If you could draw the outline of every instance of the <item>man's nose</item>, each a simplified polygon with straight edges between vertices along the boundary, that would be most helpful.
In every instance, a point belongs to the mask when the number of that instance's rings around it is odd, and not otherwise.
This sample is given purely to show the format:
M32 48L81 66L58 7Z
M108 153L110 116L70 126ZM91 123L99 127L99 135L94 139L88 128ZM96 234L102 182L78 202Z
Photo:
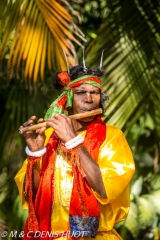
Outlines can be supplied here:
M86 92L86 102L90 102L89 103L93 101L92 98L92 96L90 92Z

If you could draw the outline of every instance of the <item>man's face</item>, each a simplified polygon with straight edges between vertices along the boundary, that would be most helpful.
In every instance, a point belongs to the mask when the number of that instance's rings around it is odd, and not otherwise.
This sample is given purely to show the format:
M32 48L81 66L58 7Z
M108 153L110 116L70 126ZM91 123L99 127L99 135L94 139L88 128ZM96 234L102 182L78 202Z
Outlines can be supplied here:
M93 86L89 84L83 84L77 87L73 88L73 93L74 93L72 109L72 114L76 114L82 112L93 110L99 108L100 102L100 90L96 87ZM89 117L82 119L81 120L81 121L88 122L93 120L94 118L94 116L90 117Z

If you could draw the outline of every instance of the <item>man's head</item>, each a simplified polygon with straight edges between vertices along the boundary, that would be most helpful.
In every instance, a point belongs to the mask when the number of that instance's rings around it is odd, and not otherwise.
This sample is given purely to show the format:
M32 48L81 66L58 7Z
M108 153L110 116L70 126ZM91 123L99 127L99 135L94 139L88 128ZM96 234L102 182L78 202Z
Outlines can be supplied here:
M69 73L65 72L61 72L54 75L53 80L53 87L58 90L63 90L63 91L59 98L54 101L51 105L49 110L48 110L45 118L53 116L56 113L75 114L81 112L92 110L99 108L103 108L103 102L106 98L103 93L101 93L102 86L100 78L103 74L102 70L98 68L94 70L90 68L79 65L74 67L69 70Z
M73 108L69 109L69 115L71 114L75 114L92 110L97 109L100 107L100 93L101 93L100 89L96 87L89 84L81 84L80 86L73 88L73 92L74 96L73 97L72 107ZM80 120L82 121L86 121L84 122L92 121L94 118L94 116L86 118Z

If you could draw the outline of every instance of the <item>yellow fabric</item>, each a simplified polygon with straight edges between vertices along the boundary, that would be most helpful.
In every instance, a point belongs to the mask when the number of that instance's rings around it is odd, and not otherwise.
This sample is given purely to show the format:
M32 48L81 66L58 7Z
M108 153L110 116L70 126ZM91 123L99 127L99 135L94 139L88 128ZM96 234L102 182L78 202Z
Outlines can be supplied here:
M113 126L107 125L107 130L106 139L102 145L99 151L98 163L100 168L101 172L107 195L107 198L105 199L100 196L95 192L94 193L99 203L101 213L100 218L100 222L99 226L98 233L95 239L98 240L102 239L105 240L117 240L122 239L113 228L114 228L115 223L124 220L127 216L130 204L130 193L129 184L135 170L132 154L124 136L121 130ZM52 212L51 221L52 231L58 233L63 232L68 230L68 219L69 207L72 185L72 169L67 157L58 153L56 161L55 176L55 197L54 206ZM24 199L23 192L23 180L27 164L27 161L25 161L20 171L16 174L15 180L17 184L23 207L25 208L27 205ZM50 128L46 132L47 137L46 144L52 131ZM92 239L89 237L83 237L82 239L87 240ZM61 237L60 240L66 240L66 237Z

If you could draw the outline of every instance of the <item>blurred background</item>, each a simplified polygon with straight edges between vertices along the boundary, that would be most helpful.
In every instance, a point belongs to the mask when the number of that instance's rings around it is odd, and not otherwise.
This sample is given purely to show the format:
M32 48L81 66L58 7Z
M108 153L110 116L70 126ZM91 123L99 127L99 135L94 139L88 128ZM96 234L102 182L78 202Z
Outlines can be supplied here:
M51 102L60 94L50 87L53 74L58 71L67 70L62 48L66 52L70 67L82 63L82 49L85 48L85 55L86 65L94 68L99 65L102 51L104 50L103 69L104 67L103 88L108 93L109 98L103 118L106 123L115 125L122 129L127 139L134 156L136 167L136 171L131 183L131 207L127 219L123 222L117 223L115 227L124 240L143 240L151 239L156 240L160 239L160 165L159 161L160 145L160 0L90 0L49 0L0 0L0 117L0 224L1 230L22 232L24 222L27 216L27 212L21 206L17 187L14 181L15 176L25 158L25 143L18 131L20 125L34 114L38 118L43 117ZM4 239L13 239L8 236Z

